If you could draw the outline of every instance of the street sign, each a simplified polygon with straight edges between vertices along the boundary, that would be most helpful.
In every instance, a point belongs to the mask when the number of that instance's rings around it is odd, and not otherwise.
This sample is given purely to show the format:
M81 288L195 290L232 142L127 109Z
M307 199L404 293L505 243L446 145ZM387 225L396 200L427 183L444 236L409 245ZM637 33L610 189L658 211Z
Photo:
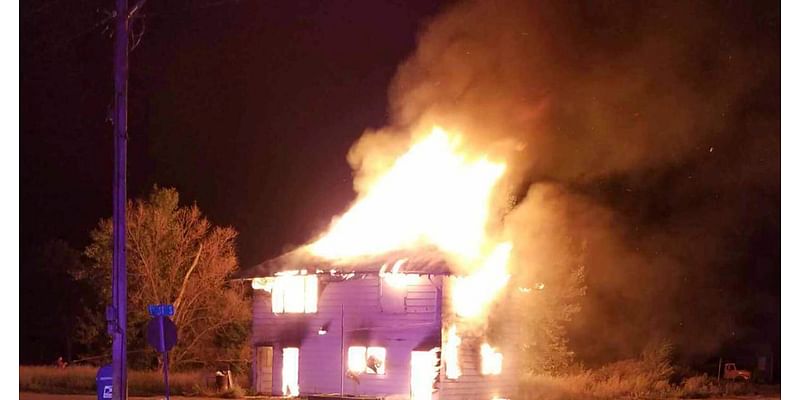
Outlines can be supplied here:
M169 352L175 345L177 341L177 329L174 323L167 317L174 314L174 309L172 305L152 305L148 307L150 313L154 316L148 324L146 337L149 344L156 348L159 352L163 353L163 367L165 386L165 399L170 400L170 395L168 374L169 368Z
M167 316L174 316L174 306L171 304L153 304L148 306L148 310L150 315L154 317Z
M156 348L157 351L161 352L170 351L175 345L177 341L177 329L175 324L167 317L155 317L148 323L147 330L147 340L149 344ZM163 331L162 328L162 322L163 324Z

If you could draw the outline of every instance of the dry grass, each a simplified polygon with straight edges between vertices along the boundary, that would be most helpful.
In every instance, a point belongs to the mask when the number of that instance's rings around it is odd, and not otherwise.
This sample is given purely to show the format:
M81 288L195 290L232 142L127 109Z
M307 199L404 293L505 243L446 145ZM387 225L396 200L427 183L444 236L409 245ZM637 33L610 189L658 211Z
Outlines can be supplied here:
M64 369L60 369L50 366L19 366L19 390L24 391L63 394L89 394L95 392L95 379L97 368L86 366L71 366ZM212 389L206 387L206 377L209 373L197 372L173 372L169 374L171 394L188 396L211 395L224 396L228 398L242 398L243 390L238 387L223 393L217 393ZM163 374L159 371L129 371L128 381L129 393L133 395L158 395L164 393ZM246 384L246 376L237 376L237 384Z
M616 399L657 399L680 398L705 398L723 393L732 394L740 394L749 390L747 385L727 384L717 385L715 380L705 375L687 377L676 381L675 369L670 364L670 349L667 345L645 352L641 358L616 362L594 370L585 370L558 376L549 376L533 375L524 377L521 382L520 398L530 400Z

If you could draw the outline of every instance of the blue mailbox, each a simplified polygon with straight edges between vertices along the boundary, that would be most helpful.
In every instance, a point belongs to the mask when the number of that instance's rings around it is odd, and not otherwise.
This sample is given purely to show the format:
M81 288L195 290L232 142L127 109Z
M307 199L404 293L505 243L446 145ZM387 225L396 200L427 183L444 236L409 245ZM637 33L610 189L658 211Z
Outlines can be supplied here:
M113 372L112 365L105 365L98 369L96 376L97 399L99 400L112 399L112 388Z

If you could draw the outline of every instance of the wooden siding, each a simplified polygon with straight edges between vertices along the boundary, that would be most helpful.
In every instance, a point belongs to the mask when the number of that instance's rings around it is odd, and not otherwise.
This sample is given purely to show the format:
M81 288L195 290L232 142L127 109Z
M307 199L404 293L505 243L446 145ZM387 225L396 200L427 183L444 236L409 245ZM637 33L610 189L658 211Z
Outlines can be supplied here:
M344 393L404 398L408 396L410 389L410 351L438 346L440 342L441 324L441 297L442 277L423 277L418 284L409 286L404 298L404 313L397 309L383 311L381 294L385 289L388 297L390 288L379 277L356 278L344 281L328 282L321 276L318 312L313 314L272 314L269 294L259 290L255 291L253 299L253 346L273 346L273 377L272 394L281 395L282 347L300 347L299 385L301 394L326 393L339 393L342 388L342 375L346 361L347 348L353 345L386 347L386 375L360 374L358 384L352 379L344 377ZM318 335L319 329L324 327L328 332L324 335ZM342 340L342 320L344 324L344 340Z
M438 394L439 400L455 399L464 400L489 400L495 397L502 398L509 398L516 393L516 386L513 353L510 349L499 349L503 354L502 372L498 375L481 375L481 366L480 346L485 340L479 330L471 330L462 328L465 324L459 324L456 329L461 340L458 353L459 364L462 375L457 379L452 380L445 377L444 368L440 374L440 389ZM453 281L453 277L445 277L444 282L444 292L442 309L443 331L447 329L453 321L459 321L451 307L449 292ZM497 348L497 343L488 343Z

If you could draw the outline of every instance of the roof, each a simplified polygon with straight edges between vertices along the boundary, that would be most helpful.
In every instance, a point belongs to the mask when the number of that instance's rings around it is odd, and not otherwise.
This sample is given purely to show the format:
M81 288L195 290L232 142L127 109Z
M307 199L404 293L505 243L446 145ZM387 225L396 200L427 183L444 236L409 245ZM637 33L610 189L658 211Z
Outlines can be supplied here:
M254 266L239 271L235 274L234 279L250 279L260 277L272 276L279 272L305 269L312 272L319 270L326 272L333 270L343 273L378 273L385 264L390 270L397 261L406 260L398 271L405 273L410 273L440 275L450 275L451 271L445 256L441 252L431 249L424 249L411 251L397 251L375 256L369 256L339 260L330 260L314 256L306 252L297 250L263 262Z

